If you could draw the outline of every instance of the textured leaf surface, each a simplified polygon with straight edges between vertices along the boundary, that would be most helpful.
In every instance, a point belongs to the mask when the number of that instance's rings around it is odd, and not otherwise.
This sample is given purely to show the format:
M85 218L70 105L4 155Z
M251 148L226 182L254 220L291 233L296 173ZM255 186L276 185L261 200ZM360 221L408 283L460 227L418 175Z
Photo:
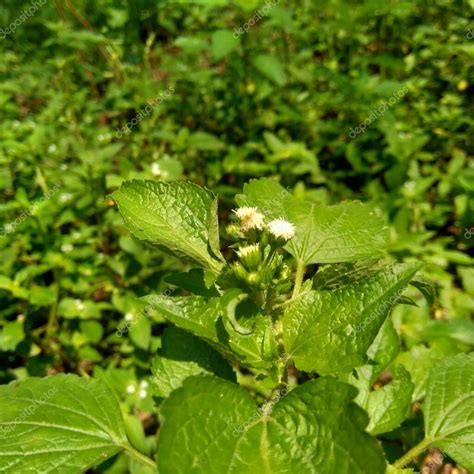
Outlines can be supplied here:
M162 348L159 356L156 357L153 363L152 371L154 375L153 380L156 388L157 396L166 397L174 390L179 387L186 378L193 375L198 375L203 373L214 374L219 377L235 381L235 375L232 369L228 363L221 355L205 342L189 333L174 327L168 327L162 335Z
M128 228L137 238L175 255L217 273L222 266L222 257L219 251L219 243L217 213L217 201L212 192L189 182L161 182L138 180L132 180L124 183L113 195Z
M177 473L236 474L258 473L345 474L380 474L385 471L385 462L381 451L376 441L363 431L368 419L363 411L352 402L356 392L354 388L330 378L323 378L305 383L277 402L273 409L266 407L263 411L258 408L248 393L236 385L210 376L190 378L164 402L162 411L163 421L159 439L158 458L159 471L169 474Z
M407 415L411 402L411 398L413 390L413 384L409 373L400 365L393 373L393 380L388 384L377 390L370 392L366 407L370 420L367 430L374 435L390 431L399 426L403 422Z
M432 439L435 446L443 450L458 463L470 471L474 470L474 352L468 355L461 354L445 359L433 367L430 371L424 406L425 428L426 438Z
M153 295L142 298L166 319L181 328L207 341L213 347L232 360L238 360L244 365L259 368L271 367L273 352L267 348L276 344L272 341L273 335L268 332L269 318L250 309L245 301L237 307L235 316L239 321L239 326L246 329L246 334L239 333L228 321L228 311L233 302L228 300L227 295L236 290L230 290L221 298L205 298L200 296L180 297L169 298L162 295Z
M383 221L369 206L356 202L348 202L333 206L318 206L312 203L297 199L275 181L268 178L263 178L258 180L254 180L244 186L244 194L237 196L237 201L240 205L255 206L270 219L282 217L293 223L296 229L295 237L287 244L288 251L298 260L305 264L345 262L374 258L381 255L385 247L386 233L386 228Z
M90 467L101 463L123 449L128 443L126 437L122 414L115 396L105 384L91 379L85 379L72 375L59 375L43 379L33 378L0 386L0 462L2 472L15 473L33 472L38 473L63 473L84 472Z
M365 364L367 360L366 352L374 340L399 295L420 267L418 264L400 264L380 270L367 278L359 279L341 288L323 291L310 291L303 293L286 309L283 319L285 349L287 353L295 362L296 367L305 371L315 371L321 374L332 374L350 370L355 367Z

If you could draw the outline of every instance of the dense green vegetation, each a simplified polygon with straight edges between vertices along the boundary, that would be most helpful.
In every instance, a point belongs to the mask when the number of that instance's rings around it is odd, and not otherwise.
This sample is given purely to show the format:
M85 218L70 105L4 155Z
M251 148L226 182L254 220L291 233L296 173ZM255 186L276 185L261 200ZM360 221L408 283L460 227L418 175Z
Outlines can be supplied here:
M156 435L163 421L193 390L192 382L166 382L158 369L165 359L180 358L175 348L197 345L196 352L210 358L207 344L190 336L166 310L140 297L158 294L167 301L188 296L215 298L217 289L249 288L244 276L237 284L228 274L222 281L190 268L200 267L219 273L224 261L235 261L235 249L242 244L232 208L255 205L268 218L285 217L296 226L296 240L308 230L280 201L307 203L308 217L316 208L316 236L329 226L328 239L345 239L337 256L320 249L304 262L306 281L330 290L346 274L379 281L384 270L393 275L424 264L420 275L405 275L403 296L394 288L391 316L354 321L355 336L373 332L346 362L329 337L324 358L316 362L320 349L310 345L294 356L283 380L279 364L265 366L238 353L217 370L211 363L204 372L238 383L254 397L248 401L235 383L226 395L239 398L252 417L253 404L271 400L283 382L309 394L324 390L335 395L323 400L329 412L338 398L345 404L355 397L342 381L358 387L357 403L370 415L369 431L378 441L371 472L379 472L384 459L393 464L444 422L426 419L427 406L439 404L435 381L454 387L449 402L473 390L472 355L474 344L474 271L470 255L474 243L473 78L473 3L466 1L291 1L218 0L182 1L2 0L0 11L0 384L69 372L91 379L90 393L102 393L100 382L109 386L107 408L121 410L126 420L110 428L116 439L129 439L128 456L113 447L106 454L114 457L96 468L101 472L153 472L140 464L139 452L151 458L174 444L173 422L163 427L163 447L157 447ZM212 190L219 199L219 248L213 248L210 267L200 251L186 260L184 250L168 252L175 235L162 242L141 233L134 211L128 219L119 198L131 179L159 183L192 182ZM256 303L274 310L300 283L297 268L301 248L290 242L272 276L275 296L251 294ZM459 453L447 442L406 461L419 471L430 463L471 468L474 457L472 428L464 433L467 447ZM397 386L405 400L394 419L372 419L381 388ZM337 229L324 210L341 202L352 219ZM170 469L165 452L159 472L192 472L186 464ZM0 442L0 472L26 472L26 464L15 468L5 463ZM205 394L217 380L197 379L196 392ZM464 363L464 385L453 379L455 361ZM0 387L0 421L11 400L2 397L10 388ZM79 390L78 379L65 377L64 392ZM226 472L212 462L194 472ZM357 472L335 464L320 472ZM173 212L144 207L151 217ZM353 427L362 441L364 425L359 419ZM47 381L36 380L38 395L47 389ZM196 367L182 371L186 376L202 373ZM138 190L132 201L139 208L143 204ZM362 252L346 245L347 241L359 242ZM47 466L38 461L35 472L45 472ZM291 463L292 472L311 472ZM81 472L78 464L68 470L50 472ZM463 409L472 410L472 396Z

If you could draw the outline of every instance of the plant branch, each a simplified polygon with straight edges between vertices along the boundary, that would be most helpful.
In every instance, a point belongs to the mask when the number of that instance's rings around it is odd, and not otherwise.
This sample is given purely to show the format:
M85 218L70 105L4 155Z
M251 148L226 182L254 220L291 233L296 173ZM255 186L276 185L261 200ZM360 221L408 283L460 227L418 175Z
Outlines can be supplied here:
M150 468L155 472L156 472L157 467L155 461L149 458L128 444L122 446L124 449L126 454L137 461L146 466Z
M433 439L425 439L412 448L403 456L392 465L397 468L401 468L412 461L423 452L429 448L434 441Z
M298 260L297 264L294 287L292 295L292 299L296 297L299 293L302 285L305 272L305 267L304 262Z

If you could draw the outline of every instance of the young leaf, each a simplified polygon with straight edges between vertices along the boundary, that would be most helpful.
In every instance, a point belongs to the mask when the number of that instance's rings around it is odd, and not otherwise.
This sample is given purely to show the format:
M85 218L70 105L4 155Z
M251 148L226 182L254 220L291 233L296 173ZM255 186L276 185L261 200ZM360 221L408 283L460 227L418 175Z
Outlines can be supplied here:
M100 464L122 450L133 450L127 440L121 410L113 392L104 383L90 379L83 379L74 375L59 375L42 379L32 378L0 387L0 465L9 472L83 472L93 466Z
M112 195L121 213L128 228L136 237L161 249L217 274L223 265L223 259L219 250L219 240L217 216L217 201L212 192L189 182L162 182L134 180L126 182Z
M379 389L370 392L366 407L365 407L370 419L367 431L374 435L387 432L392 430L400 425L406 417L410 406L413 389L413 384L409 373L401 365L393 371L393 379L390 383Z
M365 279L359 279L344 287L329 291L311 291L303 293L287 307L283 319L285 351L294 361L297 368L306 371L315 371L321 374L333 374L350 370L355 367L362 365L367 361L366 352L371 345L399 295L419 269L420 264L396 264L383 269Z
M247 392L236 385L210 376L188 378L181 388L173 392L162 407L163 421L159 439L158 456L159 471L168 473L199 472L209 474L266 473L289 472L340 474L382 474L385 470L385 461L378 443L363 430L368 421L365 413L352 401L357 391L353 387L327 377L307 382L277 402L273 409L270 404L260 410Z
M431 444L443 450L458 463L470 471L474 470L474 459L473 455L474 449L474 353L469 354L460 354L445 359L433 367L430 371L424 406L425 428L425 435L427 440L431 440Z
M347 262L372 258L381 256L385 247L386 233L386 227L382 219L368 206L358 202L348 202L333 206L318 206L312 203L298 199L293 196L275 181L268 178L264 178L257 180L253 180L244 186L244 194L237 196L236 200L240 206L256 206L269 220L282 217L295 225L295 236L286 246L287 250L299 261L303 264Z

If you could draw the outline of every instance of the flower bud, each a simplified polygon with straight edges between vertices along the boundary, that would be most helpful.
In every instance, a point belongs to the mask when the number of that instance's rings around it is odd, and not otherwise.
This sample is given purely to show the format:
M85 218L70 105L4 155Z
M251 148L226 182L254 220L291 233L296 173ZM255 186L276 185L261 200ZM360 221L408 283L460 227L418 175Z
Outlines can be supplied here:
M260 248L258 244L252 244L254 245L249 245L242 247L237 250L237 254L241 262L247 270L257 270L262 262L262 253Z
M226 227L226 232L229 237L233 240L238 240L244 238L244 235L237 224L231 224Z
M233 264L232 265L232 270L234 274L239 280L243 281L247 281L248 273L242 265L241 263L237 262Z

